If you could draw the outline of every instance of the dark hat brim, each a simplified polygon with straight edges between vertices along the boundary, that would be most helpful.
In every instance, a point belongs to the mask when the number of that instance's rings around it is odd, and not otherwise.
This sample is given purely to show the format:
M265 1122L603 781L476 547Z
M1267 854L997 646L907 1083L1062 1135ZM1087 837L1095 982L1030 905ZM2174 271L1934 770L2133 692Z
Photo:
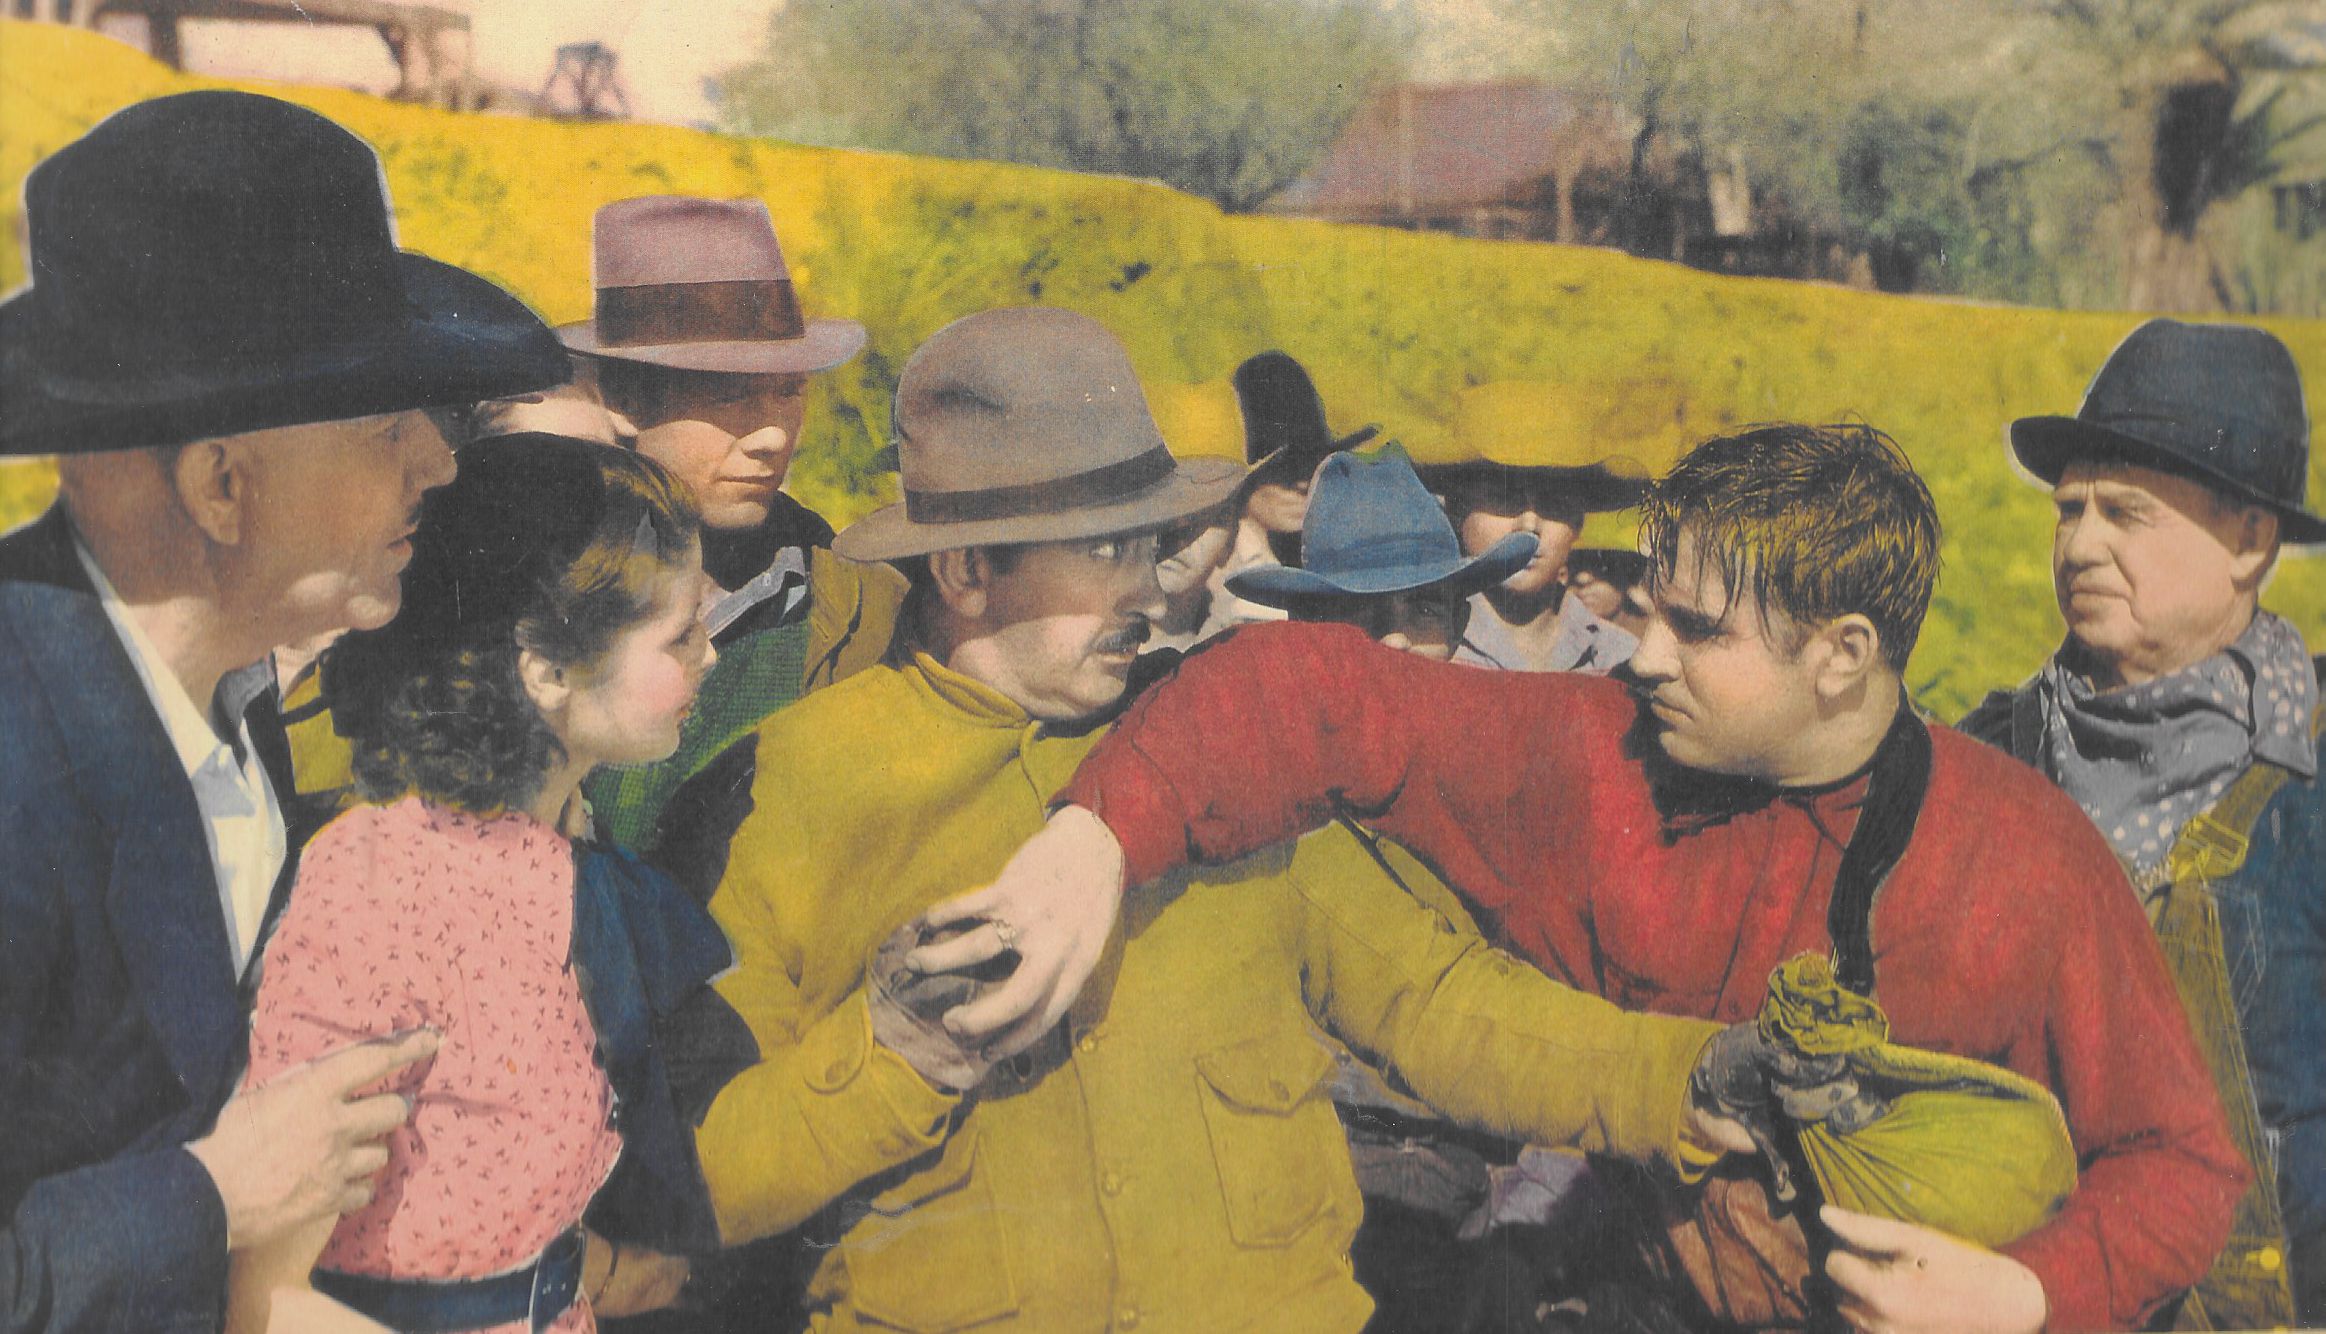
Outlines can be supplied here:
M1306 481L1325 460L1335 454L1357 448L1373 440L1381 432L1378 424L1368 424L1346 435L1301 443L1281 445L1249 461L1250 474L1255 483L1288 485Z
M1084 539L1162 527L1214 508L1230 498L1244 479L1245 467L1229 459L1197 458L1176 461L1172 472L1155 484L1113 503L1024 516L943 523L914 523L902 503L890 505L849 526L835 537L831 548L841 556L860 561L888 561L970 547Z
M808 321L803 336L792 339L634 345L608 345L601 340L594 320L560 326L555 332L565 346L575 352L599 358L645 363L674 369L743 374L808 373L831 369L855 357L865 346L868 338L863 324L850 319L820 318Z
M1572 494L1587 512L1615 512L1638 507L1653 484L1644 466L1627 456L1611 456L1604 462L1580 466L1546 465L1516 465L1480 459L1419 466L1416 471L1430 489L1441 494L1451 485L1468 482L1486 482L1508 477L1554 485Z
M2022 467L2046 486L2056 486L2071 462L2087 459L2118 460L2174 474L2192 476L2239 500L2266 507L2280 516L2280 541L2294 546L2326 542L2326 518L2265 493L2185 455L2160 448L2130 435L2071 417L2043 416L2015 420L2008 431L2012 452Z
M1241 571L1227 580L1227 590L1253 603L1292 611L1319 600L1356 596L1375 596L1443 588L1462 597L1496 586L1528 564L1538 550L1538 539L1531 533L1512 533L1478 556L1450 563L1413 564L1349 571L1328 576L1309 569L1280 566L1259 566Z
M548 388L571 378L571 362L548 328L520 301L487 280L423 256L404 251L397 256L398 274L409 316L358 338L320 339L281 352L162 372L97 378L66 375L40 361L47 332L29 290L0 303L0 455L57 454L159 446L287 426L470 403Z

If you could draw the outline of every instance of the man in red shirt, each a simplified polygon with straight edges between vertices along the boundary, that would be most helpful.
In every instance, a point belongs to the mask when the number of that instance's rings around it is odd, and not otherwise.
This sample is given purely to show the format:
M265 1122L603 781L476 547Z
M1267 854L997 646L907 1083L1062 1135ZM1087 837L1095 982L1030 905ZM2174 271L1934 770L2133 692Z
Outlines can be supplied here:
M1704 444L1659 484L1642 521L1658 610L1631 668L1640 682L1471 671L1381 649L1347 626L1255 626L1197 656L1135 704L1062 795L1066 805L990 887L931 914L1010 923L922 951L924 967L954 966L1011 938L1024 961L1009 987L950 1017L961 1031L1012 1045L1038 1029L1119 891L1187 861L1237 857L1349 810L1434 863L1515 949L1560 979L1634 1008L1738 1022L1755 1014L1775 966L1802 953L1828 954L1888 1011L1894 1042L1997 1063L2045 1084L2060 1100L2083 1170L2078 1188L2048 1224L1994 1253L1930 1230L1827 1210L1840 1314L1865 1329L2129 1328L2203 1273L2223 1241L2246 1176L2152 935L2108 847L2078 810L2032 771L1913 713L1901 677L1935 582L1939 528L1930 495L1895 445L1872 428L1773 426ZM1735 1217L1746 1182L1716 1180L1704 1197Z

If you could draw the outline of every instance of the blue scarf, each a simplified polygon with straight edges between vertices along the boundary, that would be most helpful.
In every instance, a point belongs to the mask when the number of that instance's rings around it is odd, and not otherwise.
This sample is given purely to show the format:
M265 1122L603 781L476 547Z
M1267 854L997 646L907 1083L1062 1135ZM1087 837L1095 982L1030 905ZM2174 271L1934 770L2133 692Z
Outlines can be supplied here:
M2315 776L2316 757L2309 734L2317 683L2303 638L2287 621L2262 611L2230 647L2188 668L2137 686L2101 693L2071 665L2074 655L2066 646L2047 663L2035 681L2045 717L2039 765L2086 810L2117 851L2143 880L2162 865L2183 823L2216 803L2230 784L2257 759L2278 764L2305 778Z

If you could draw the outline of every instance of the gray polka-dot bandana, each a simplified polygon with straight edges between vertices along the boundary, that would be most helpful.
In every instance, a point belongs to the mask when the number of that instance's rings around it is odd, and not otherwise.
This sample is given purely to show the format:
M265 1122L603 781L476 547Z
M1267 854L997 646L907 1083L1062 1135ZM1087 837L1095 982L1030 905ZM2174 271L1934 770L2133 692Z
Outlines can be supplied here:
M2229 649L2180 671L2134 687L2099 693L2068 664L2069 648L2053 656L2037 678L2045 713L2043 768L2083 807L2137 874L2146 875L2162 865L2183 823L2216 802L2256 758L2279 764L2306 778L2315 776L2316 756L2309 730L2318 686L2304 640L2286 620L2263 611Z

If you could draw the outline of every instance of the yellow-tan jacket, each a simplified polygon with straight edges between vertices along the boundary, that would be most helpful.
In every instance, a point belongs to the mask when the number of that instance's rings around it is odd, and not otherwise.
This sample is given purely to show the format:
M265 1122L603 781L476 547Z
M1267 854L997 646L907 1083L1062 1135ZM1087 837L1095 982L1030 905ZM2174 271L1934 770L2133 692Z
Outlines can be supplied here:
M1215 1331L1242 1328L1358 1330L1371 1310L1346 1257L1361 1211L1341 1128L1323 1088L1333 1064L1320 1021L1454 1118L1519 1139L1646 1158L1675 1152L1689 1072L1713 1025L1632 1015L1554 984L1399 892L1347 836L1131 893L1117 943L1058 1032L963 1099L937 1092L872 1038L863 980L870 955L895 927L935 902L985 884L1044 819L1045 806L1095 739L1052 733L992 690L921 657L904 667L875 667L798 703L762 729L754 804L711 909L734 942L738 965L718 986L751 1027L764 1057L720 1093L697 1137L721 1230L731 1242L792 1228L839 1199L843 1232L809 1289L817 1328Z

